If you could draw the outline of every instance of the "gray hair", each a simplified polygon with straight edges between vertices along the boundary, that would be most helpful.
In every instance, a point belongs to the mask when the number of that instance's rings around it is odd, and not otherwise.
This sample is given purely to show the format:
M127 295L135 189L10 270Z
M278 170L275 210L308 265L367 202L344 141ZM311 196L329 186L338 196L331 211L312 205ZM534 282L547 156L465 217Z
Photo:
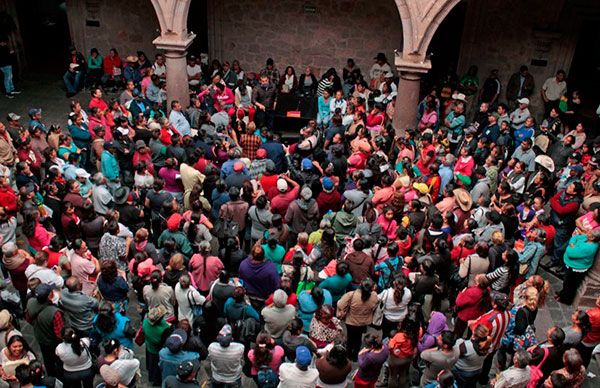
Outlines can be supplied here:
M18 248L16 244L12 242L6 242L2 247L2 252L5 257L10 257L14 256L17 252Z
M592 237L594 241L600 241L600 230L596 229L592 231Z
M531 360L531 356L530 355L527 351L523 350L519 350L515 352L514 360L515 366L519 368L524 368L528 365Z
M319 226L321 230L322 229L329 228L331 227L331 223L330 220L326 219L322 219Z
M103 184L105 178L103 174L104 173L99 172L93 175L92 179L94 183L94 184L98 185Z

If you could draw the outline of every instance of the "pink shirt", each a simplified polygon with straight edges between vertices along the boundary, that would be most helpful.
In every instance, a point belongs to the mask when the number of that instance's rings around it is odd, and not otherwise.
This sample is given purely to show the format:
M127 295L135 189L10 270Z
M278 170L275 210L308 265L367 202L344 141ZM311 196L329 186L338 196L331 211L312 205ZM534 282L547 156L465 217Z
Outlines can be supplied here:
M189 264L190 272L196 287L200 291L208 291L211 285L218 277L220 271L225 267L219 258L214 256L208 256L206 259L206 263L203 256L199 254L194 254L191 258Z
M175 193L179 192L183 192L183 187L181 181L177 179L177 175L180 173L176 170L171 168L164 167L159 170L159 176L164 179L165 183L164 189L168 192Z
M475 163L473 156L469 156L465 158L464 157L460 157L457 161L454 170L455 174L461 174L466 176L471 177Z
M281 365L284 354L284 351L282 347L276 344L272 351L272 360L269 366L273 371L274 373L278 374L280 365ZM248 357L252 364L251 371L251 375L257 375L258 371L254 364L255 359L254 354L254 349L251 349L248 354Z
M37 251L38 251L45 247L49 245L51 238L51 236L47 230L38 222L36 222L33 236L28 238L28 241L31 247Z
M582 223L586 231L587 230L593 230L599 227L600 227L600 224L595 220L594 219L594 211L590 211L581 217Z
M437 115L436 111L429 112L429 114L426 110L418 124L418 128L420 129L433 128L435 125L437 121Z
M75 253L70 257L71 267L71 272L73 276L79 279L82 285L82 292L86 294L91 296L94 290L95 286L95 276L92 276L95 270L95 266L93 262L86 258L82 257Z
M396 220L392 219L391 222L386 219L383 213L377 219L376 223L380 225L382 230L382 233L386 234L387 238L391 241L396 239L396 232L397 224Z

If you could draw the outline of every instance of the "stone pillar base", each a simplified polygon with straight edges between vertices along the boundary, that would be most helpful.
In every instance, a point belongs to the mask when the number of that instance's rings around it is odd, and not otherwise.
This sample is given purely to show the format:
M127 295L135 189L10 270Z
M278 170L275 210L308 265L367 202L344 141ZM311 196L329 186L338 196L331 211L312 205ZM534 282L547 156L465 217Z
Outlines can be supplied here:
M407 128L416 128L416 114L419 101L420 91L420 82L422 75L428 72L431 68L431 62L427 60L421 63L417 63L410 61L405 61L401 55L396 57L395 65L400 77L398 85L396 102L393 120L393 126L398 136L404 136Z

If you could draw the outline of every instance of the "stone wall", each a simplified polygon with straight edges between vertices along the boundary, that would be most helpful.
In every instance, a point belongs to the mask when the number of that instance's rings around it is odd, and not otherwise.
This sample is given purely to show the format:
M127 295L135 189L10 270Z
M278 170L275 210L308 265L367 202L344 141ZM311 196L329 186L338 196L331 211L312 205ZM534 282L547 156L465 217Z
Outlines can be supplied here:
M341 71L348 57L352 57L364 73L368 73L377 52L384 52L393 66L394 50L402 48L402 30L400 17L394 0L314 0L310 1L288 0L267 1L261 0L240 2L235 0L208 0L208 21L210 57L230 61L238 59L246 71L259 71L264 68L266 59L271 56L282 73L287 65L292 65L299 74L307 64L313 66L318 75L332 66Z
M67 0L67 12L72 39L78 49L87 56L91 48L96 47L104 57L112 47L116 48L122 58L135 53L138 49L144 51L151 60L157 51L152 42L159 34L159 26L156 14L152 5L149 0ZM99 22L99 27L85 25L88 20Z
M546 0L531 0L527 1L515 0L480 0L469 2L465 22L461 46L458 74L462 76L471 64L478 65L481 85L493 68L498 68L503 88L500 101L506 102L506 86L511 75L517 71L522 64L527 65L535 80L535 89L532 99L532 113L537 116L543 114L543 106L539 92L544 81L558 70L563 69L568 72L575 49L578 29L576 21L576 12L563 0L551 2L551 4ZM547 66L537 66L530 63L534 59L547 60Z

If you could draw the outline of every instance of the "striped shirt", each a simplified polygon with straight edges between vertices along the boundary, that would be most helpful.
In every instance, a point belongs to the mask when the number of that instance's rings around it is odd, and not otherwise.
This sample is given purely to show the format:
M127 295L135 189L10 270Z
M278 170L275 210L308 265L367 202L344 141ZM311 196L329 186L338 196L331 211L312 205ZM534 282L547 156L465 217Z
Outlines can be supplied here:
M481 324L485 326L489 329L492 340L489 352L490 354L498 350L500 346L502 338L507 328L510 318L510 311L505 311L501 312L496 310L491 310L479 317L471 327L473 328Z

